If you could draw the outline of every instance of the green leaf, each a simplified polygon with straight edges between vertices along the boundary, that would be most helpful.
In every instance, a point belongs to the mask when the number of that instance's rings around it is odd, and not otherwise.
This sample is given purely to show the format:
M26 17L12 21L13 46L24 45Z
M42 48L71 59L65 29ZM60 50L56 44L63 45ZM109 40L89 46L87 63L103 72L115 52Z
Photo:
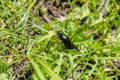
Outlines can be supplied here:
M46 80L45 77L42 72L41 69L40 69L38 64L36 63L35 62L28 53L27 56L29 59L37 75L39 79L44 80Z
M9 80L7 78L7 74L5 73L1 73L0 76L0 80Z
M41 66L44 71L50 76L52 76L50 77L54 80L64 80L58 75L51 69L50 68L48 65L44 64L44 63L41 59L37 59Z

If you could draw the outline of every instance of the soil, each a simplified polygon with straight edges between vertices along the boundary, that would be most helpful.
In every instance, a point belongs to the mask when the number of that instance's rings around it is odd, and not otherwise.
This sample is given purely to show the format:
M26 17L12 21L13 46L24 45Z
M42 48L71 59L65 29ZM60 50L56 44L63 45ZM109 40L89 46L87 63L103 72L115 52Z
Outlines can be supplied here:
M70 6L68 2L66 1L68 0L45 0L42 2L40 1L36 2L35 6L33 10L34 12L34 14L36 14L36 10L37 11L39 15L41 20L47 22L51 22L51 21L56 19L57 20L62 21L66 19L66 14L70 12L71 10L70 11ZM37 7L39 10L38 12L35 8L36 8L37 5Z

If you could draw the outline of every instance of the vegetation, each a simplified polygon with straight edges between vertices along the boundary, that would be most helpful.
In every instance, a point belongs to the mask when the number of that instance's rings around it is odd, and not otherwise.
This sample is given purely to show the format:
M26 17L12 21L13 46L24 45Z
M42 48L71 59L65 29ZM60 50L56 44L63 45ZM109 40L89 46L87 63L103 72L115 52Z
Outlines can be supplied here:
M46 7L43 3L50 0L40 0L41 1L33 0L0 0L0 80L57 80L108 80L113 80L111 79L120 80L120 0L65 0L61 0L61 2L65 2L69 3L69 12L65 16L59 17L53 16L51 20L49 17L44 15L49 14ZM73 49L68 49L57 35L57 30L68 36L77 48ZM38 6L38 3L43 6ZM51 1L55 2L55 0L51 0ZM60 0L56 0L58 1L60 2Z

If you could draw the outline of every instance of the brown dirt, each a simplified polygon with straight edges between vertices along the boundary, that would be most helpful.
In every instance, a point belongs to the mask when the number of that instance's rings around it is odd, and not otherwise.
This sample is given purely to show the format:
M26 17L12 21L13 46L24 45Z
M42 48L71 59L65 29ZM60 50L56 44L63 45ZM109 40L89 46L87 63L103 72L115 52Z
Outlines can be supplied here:
M68 0L46 0L42 2L40 1L38 1L35 5L34 10L33 8L35 15L36 13L36 11L37 11L39 15L41 20L43 21L50 22L53 20L58 19L56 20L62 21L66 19L66 14L70 12L71 10L70 11L70 6L68 2L66 1ZM39 9L40 8L38 12L37 9L35 12L35 9L36 5Z

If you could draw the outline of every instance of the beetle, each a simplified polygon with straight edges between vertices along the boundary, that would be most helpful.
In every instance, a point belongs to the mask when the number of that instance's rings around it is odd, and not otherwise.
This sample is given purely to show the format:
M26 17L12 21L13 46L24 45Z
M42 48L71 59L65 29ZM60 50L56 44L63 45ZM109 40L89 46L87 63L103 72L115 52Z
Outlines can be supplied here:
M57 31L57 34L60 39L61 39L65 46L69 49L74 49L75 48L76 49L77 48L72 42L68 36L59 31Z

